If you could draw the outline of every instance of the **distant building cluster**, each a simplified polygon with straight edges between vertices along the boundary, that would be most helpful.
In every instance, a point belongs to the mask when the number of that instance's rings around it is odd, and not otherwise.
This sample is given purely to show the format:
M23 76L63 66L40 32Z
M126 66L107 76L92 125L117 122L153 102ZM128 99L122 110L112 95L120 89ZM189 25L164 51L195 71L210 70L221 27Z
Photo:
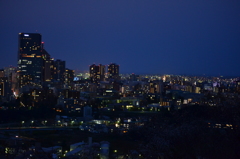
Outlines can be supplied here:
M96 83L101 82L99 81L112 80L120 80L119 71L119 65L115 64L116 63L112 63L107 66L107 72L104 70L106 70L106 66L101 64L97 65L94 64L90 66L89 70L90 76L90 78L91 82Z
M50 55L44 48L44 42L42 42L42 38L41 34L37 33L19 33L19 37L18 60L18 64L17 77L18 85L13 89L19 90L20 94L21 93L30 89L31 88L41 88L44 86L49 84L66 85L70 84L73 80L74 76L74 71L66 68L66 62L61 60L54 60Z
M148 100L148 104L157 103L158 106L170 106L173 104L180 105L192 103L200 103L204 92L223 93L230 92L235 93L240 92L239 79L229 79L217 78L213 79L201 77L174 76L172 75L156 76L131 74L127 75L120 74L120 68L118 64L114 63L110 63L109 65L95 64L89 65L89 73L77 73L73 70L66 68L66 62L60 59L54 60L45 49L41 34L37 33L19 33L18 58L18 67L5 67L4 69L0 69L0 89L1 101L7 101L19 97L23 97L25 93L30 98L29 102L21 102L22 106L27 107L36 105L31 101L34 101L35 103L43 101L53 96L57 98L57 106L54 110L61 112L65 110L72 111L82 111L82 106L89 105L89 99L98 99L103 103L108 100L112 100L121 101L125 98L136 98L139 104L144 103L143 101ZM112 106L115 103L115 107L120 104L117 102L111 102Z
M16 98L21 98L21 106L26 107L35 107L39 102L43 102L49 99L56 99L56 104L55 111L60 112L66 111L69 112L82 112L84 106L91 106L91 100L96 100L100 101L98 108L105 108L113 110L129 108L137 106L135 109L144 109L141 107L154 107L154 111L163 106L167 106L176 105L180 107L185 104L198 104L202 102L203 95L207 92L213 94L221 93L228 97L230 93L240 93L240 83L238 78L226 79L219 77L213 78L207 77L167 75L152 75L120 74L120 66L114 62L107 65L97 64L93 64L89 66L89 72L85 73L77 73L73 70L66 68L66 62L60 59L54 60L44 47L41 34L37 33L19 33L18 58L18 67L6 67L0 70L0 94L2 102L12 100ZM214 105L213 101L208 101L210 105ZM29 98L25 101L23 98Z

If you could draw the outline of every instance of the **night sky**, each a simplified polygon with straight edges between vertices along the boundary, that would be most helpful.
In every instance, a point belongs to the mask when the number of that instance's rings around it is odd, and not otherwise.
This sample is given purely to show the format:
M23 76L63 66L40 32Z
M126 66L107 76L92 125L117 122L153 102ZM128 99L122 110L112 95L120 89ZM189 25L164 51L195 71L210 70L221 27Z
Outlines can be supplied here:
M46 49L54 59L58 59L65 60L67 68L82 71L88 71L88 66L92 64L109 64L112 62L120 65L120 73L179 74L240 75L239 67L240 51L240 0L138 0L77 0L73 1L63 0L40 0L36 1L28 0L0 0L0 69L10 65L17 66L18 32L33 33L41 33Z

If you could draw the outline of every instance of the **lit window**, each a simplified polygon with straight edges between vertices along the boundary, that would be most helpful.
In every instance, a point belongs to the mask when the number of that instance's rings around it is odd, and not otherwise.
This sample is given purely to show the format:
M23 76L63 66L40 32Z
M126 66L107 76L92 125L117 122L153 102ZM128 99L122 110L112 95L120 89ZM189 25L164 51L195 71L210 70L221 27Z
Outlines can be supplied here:
M27 64L32 64L32 61L28 61Z

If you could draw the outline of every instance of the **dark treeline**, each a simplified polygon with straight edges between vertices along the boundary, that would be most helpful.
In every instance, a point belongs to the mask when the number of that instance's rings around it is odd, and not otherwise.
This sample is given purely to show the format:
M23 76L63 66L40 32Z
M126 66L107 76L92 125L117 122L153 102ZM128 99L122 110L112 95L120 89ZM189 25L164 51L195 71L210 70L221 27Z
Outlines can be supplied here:
M28 109L20 109L18 110L16 109L0 110L0 124L8 123L13 122L19 122L28 120L32 120L45 119L54 117L54 111L46 106L42 105L41 107L31 108L30 110Z
M199 158L203 159L219 158L217 159L234 158L240 158L240 131L239 127L240 123L240 108L236 106L230 108L221 106L222 107L196 106L189 106L177 111L168 112L168 111L163 112L153 117L152 120L143 127L130 131L129 135L134 141L138 141L140 143L139 150L144 156L144 158L159 158L170 159L174 158L183 159ZM221 126L217 125L221 123Z

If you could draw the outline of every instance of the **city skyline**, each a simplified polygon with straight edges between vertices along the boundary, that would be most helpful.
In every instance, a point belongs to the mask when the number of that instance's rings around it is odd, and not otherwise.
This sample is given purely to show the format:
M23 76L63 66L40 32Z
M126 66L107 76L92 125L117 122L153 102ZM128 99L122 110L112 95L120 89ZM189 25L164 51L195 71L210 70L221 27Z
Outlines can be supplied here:
M124 1L118 2L106 1L102 2L94 1L82 1L76 2L54 1L50 2L46 1L37 2L27 1L6 1L1 3L1 10L0 12L2 24L0 33L3 38L1 38L0 58L1 60L0 68L6 67L10 65L17 66L17 52L18 44L17 37L19 32L32 33L40 33L45 44L44 47L54 59L60 59L66 61L66 67L71 69L83 71L88 71L89 64L105 64L116 63L120 65L121 69L120 73L153 74L165 74L232 75L239 76L238 63L240 47L240 33L239 29L240 23L239 19L240 13L239 9L240 5L239 1L223 2L225 1L200 2L186 1L182 2L170 1L153 1L149 2L139 1ZM20 6L23 4L25 9L16 6Z
M28 0L20 1L0 1L0 20L1 24L0 35L0 131L0 158L77 158L132 158L136 159L151 158L240 158L240 131L239 127L240 123L240 74L238 65L240 46L240 1L234 0L230 2L218 0L208 1L200 1L186 0L182 2L171 0L153 0L149 2L141 0L101 1L97 0L79 1L66 1L52 0L32 1Z

